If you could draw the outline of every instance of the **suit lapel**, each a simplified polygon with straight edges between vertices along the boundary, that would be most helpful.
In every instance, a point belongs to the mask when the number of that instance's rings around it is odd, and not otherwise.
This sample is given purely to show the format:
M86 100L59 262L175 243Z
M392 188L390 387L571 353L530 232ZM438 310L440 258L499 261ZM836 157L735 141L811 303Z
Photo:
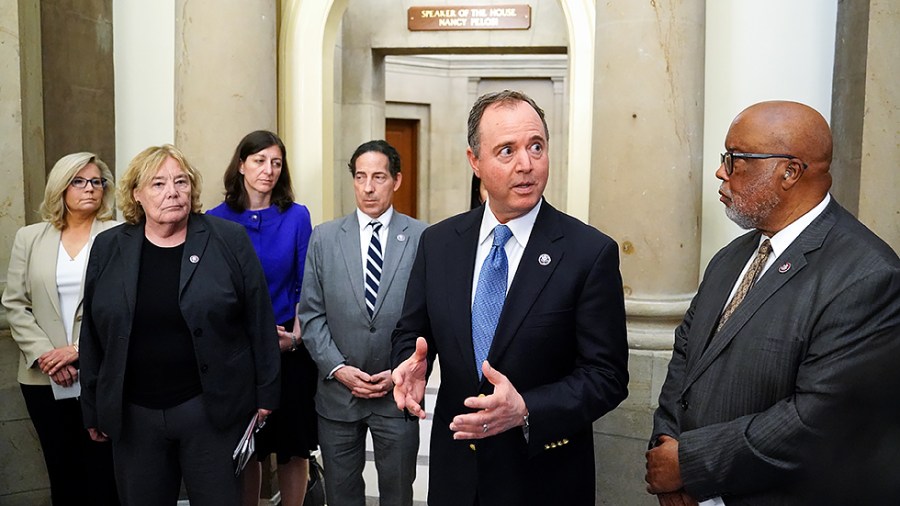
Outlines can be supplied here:
M105 229L105 222L95 219L92 224L89 240L85 247L90 249L96 236ZM89 262L89 258L84 264L84 268L82 272L82 282L79 290L78 303L76 307L76 317L81 314L82 310L83 302L84 281L87 265Z
M701 302L704 307L709 306L712 310L696 312L691 326L691 333L688 343L689 352L687 368L690 372L708 350L721 314L732 289L737 282L743 268L750 256L757 250L759 233L750 233L741 238L741 242L735 245L734 252L721 260L723 265L704 279L704 294L708 294Z
M354 212L345 217L341 225L341 233L339 239L340 253L343 258L349 279L351 288L362 315L368 316L365 300L364 290L363 267L362 263L359 224L356 213Z
M728 346L747 322L752 318L764 303L807 266L806 255L819 248L836 221L835 208L836 204L833 200L823 213L812 222L775 261L763 274L717 335L713 337L706 351L700 358L695 368L691 370L684 386L685 391L703 373Z
M527 244L506 297L488 357L489 362L495 363L512 342L520 326L555 270L564 259L563 234L558 221L560 213L544 201L537 217ZM538 260L539 256L547 254L552 261L544 266Z
M137 225L123 225L122 233L117 236L117 246L119 250L119 257L122 261L121 271L122 275L120 279L122 284L124 298L129 313L124 321L133 322L140 265L141 252L144 235L144 223Z
M395 211L390 224L386 240L382 273L379 285L378 295L374 310L374 315L377 315L382 305L384 298L382 294L386 293L396 273L403 255L409 242L407 232L409 224L409 218Z
M50 301L55 312L61 321L61 309L59 303L58 287L56 283L57 275L57 267L59 250L61 246L61 232L49 223L45 223L45 230L40 235L34 247L34 257L33 262L42 269L46 269L51 274L43 277L42 289L45 290L47 298Z
M456 341L461 362L472 364L470 377L474 389L478 382L478 376L475 366L475 358L472 340L472 322L471 315L472 285L478 241L478 236L485 206L479 208L468 213L455 228L455 235L448 238L448 242L442 246L444 253L441 257L446 265L438 268L444 269L444 306L448 308L449 320L455 326L449 334L460 336Z
M198 215L191 214L189 217L188 227L181 265L179 296L179 300L184 292L190 280L202 259L209 240L209 232L203 219Z

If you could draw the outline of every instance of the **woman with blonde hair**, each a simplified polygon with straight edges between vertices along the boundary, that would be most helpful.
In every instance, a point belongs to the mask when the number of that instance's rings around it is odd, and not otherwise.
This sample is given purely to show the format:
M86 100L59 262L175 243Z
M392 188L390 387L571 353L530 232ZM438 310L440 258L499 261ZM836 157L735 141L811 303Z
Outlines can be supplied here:
M102 231L118 224L113 219L114 203L113 176L106 164L93 153L81 152L64 156L54 166L49 174L40 210L43 221L20 229L15 236L2 303L5 308L12 335L20 350L18 378L25 402L41 444L51 486L51 500L53 505L118 504L109 445L92 442L82 424L82 415L78 400L80 389L78 364L84 271L94 237Z
M95 440L112 440L118 487L122 501L130 506L176 505L182 478L192 506L238 506L241 491L232 464L232 452L254 414L262 421L279 403L279 351L274 318L263 271L245 230L237 224L200 214L201 176L174 145L147 148L132 160L120 181L117 201L127 223L98 236L87 267L82 335L82 406L86 426Z

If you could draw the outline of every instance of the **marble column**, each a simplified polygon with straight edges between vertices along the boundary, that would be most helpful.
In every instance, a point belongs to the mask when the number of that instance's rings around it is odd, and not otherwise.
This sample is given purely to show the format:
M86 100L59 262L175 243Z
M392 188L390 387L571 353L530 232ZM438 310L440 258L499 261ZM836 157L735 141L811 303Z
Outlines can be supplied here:
M900 62L897 57L897 50L900 46L900 33L897 29L900 18L900 5L894 0L871 0L869 8L867 59L865 78L865 115L863 119L859 193L859 219L895 249L900 252L900 199L896 193L900 185L900 145L897 141L900 136L900 89L896 84L896 77L900 71Z
M595 424L595 440L598 457L598 499L603 504L655 504L656 500L643 491L644 463L642 457L651 429L652 414L671 353L673 331L681 319L699 282L704 61L705 2L698 0L613 1L597 3L590 222L613 237L619 244L627 312L630 353L630 396L620 407Z
M336 117L334 135L335 159L334 188L337 216L348 213L356 207L354 193L349 181L349 172L345 169L353 152L361 143L374 139L383 139L385 134L385 56L372 50L373 31L369 9L356 9L347 9L344 15L341 30L341 64L340 87L335 94L341 98L336 102Z
M40 6L38 2L6 1L0 12L0 157L3 161L0 171L3 183L0 187L0 288L5 288L10 251L16 231L22 226L39 220L37 210L43 194L44 182L44 165ZM0 451L4 463L0 465L0 504L49 504L49 485L38 439L28 415L16 378L19 350L10 335L4 309L0 308L0 407Z
M32 2L9 2L9 8L0 11L0 107L0 157L4 162L0 170L4 183L0 189L0 244L6 245L0 249L0 278L5 286L6 270L15 233L23 225L41 220L37 210L43 197L45 174L41 48L41 20L39 4ZM1 326L6 327L5 315Z
M202 174L204 182L202 200L204 209L208 209L222 201L224 191L222 176L237 144L244 135L256 129L276 130L277 121L277 36L275 0L228 1L208 0L177 0L175 12L175 143Z

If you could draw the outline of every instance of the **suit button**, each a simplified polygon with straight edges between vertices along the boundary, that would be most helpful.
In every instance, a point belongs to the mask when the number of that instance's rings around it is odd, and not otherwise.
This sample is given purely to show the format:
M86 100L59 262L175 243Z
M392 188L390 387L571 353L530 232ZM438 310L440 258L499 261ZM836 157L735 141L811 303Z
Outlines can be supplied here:
M193 335L196 337L201 337L203 333L202 329L200 328L198 328L194 330Z
M370 327L369 330L370 333L374 333L376 332L376 328L374 327Z
M683 410L687 410L689 406L689 404L687 400L683 398L679 400L679 404L680 406Z
M200 368L201 373L207 373L208 369L208 367L206 364L202 364Z

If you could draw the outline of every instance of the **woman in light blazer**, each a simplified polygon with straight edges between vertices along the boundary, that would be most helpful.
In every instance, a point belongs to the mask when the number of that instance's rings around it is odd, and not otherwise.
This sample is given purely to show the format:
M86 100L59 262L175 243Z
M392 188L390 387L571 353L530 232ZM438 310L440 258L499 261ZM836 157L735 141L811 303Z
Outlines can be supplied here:
M83 427L79 399L78 366L84 272L93 238L100 232L118 224L113 219L114 201L113 178L108 166L93 153L82 152L65 156L58 161L49 174L43 201L40 208L43 221L20 229L15 236L2 303L5 308L12 335L20 350L18 379L28 411L40 440L51 486L51 497L53 505L118 504L110 444L93 442Z

